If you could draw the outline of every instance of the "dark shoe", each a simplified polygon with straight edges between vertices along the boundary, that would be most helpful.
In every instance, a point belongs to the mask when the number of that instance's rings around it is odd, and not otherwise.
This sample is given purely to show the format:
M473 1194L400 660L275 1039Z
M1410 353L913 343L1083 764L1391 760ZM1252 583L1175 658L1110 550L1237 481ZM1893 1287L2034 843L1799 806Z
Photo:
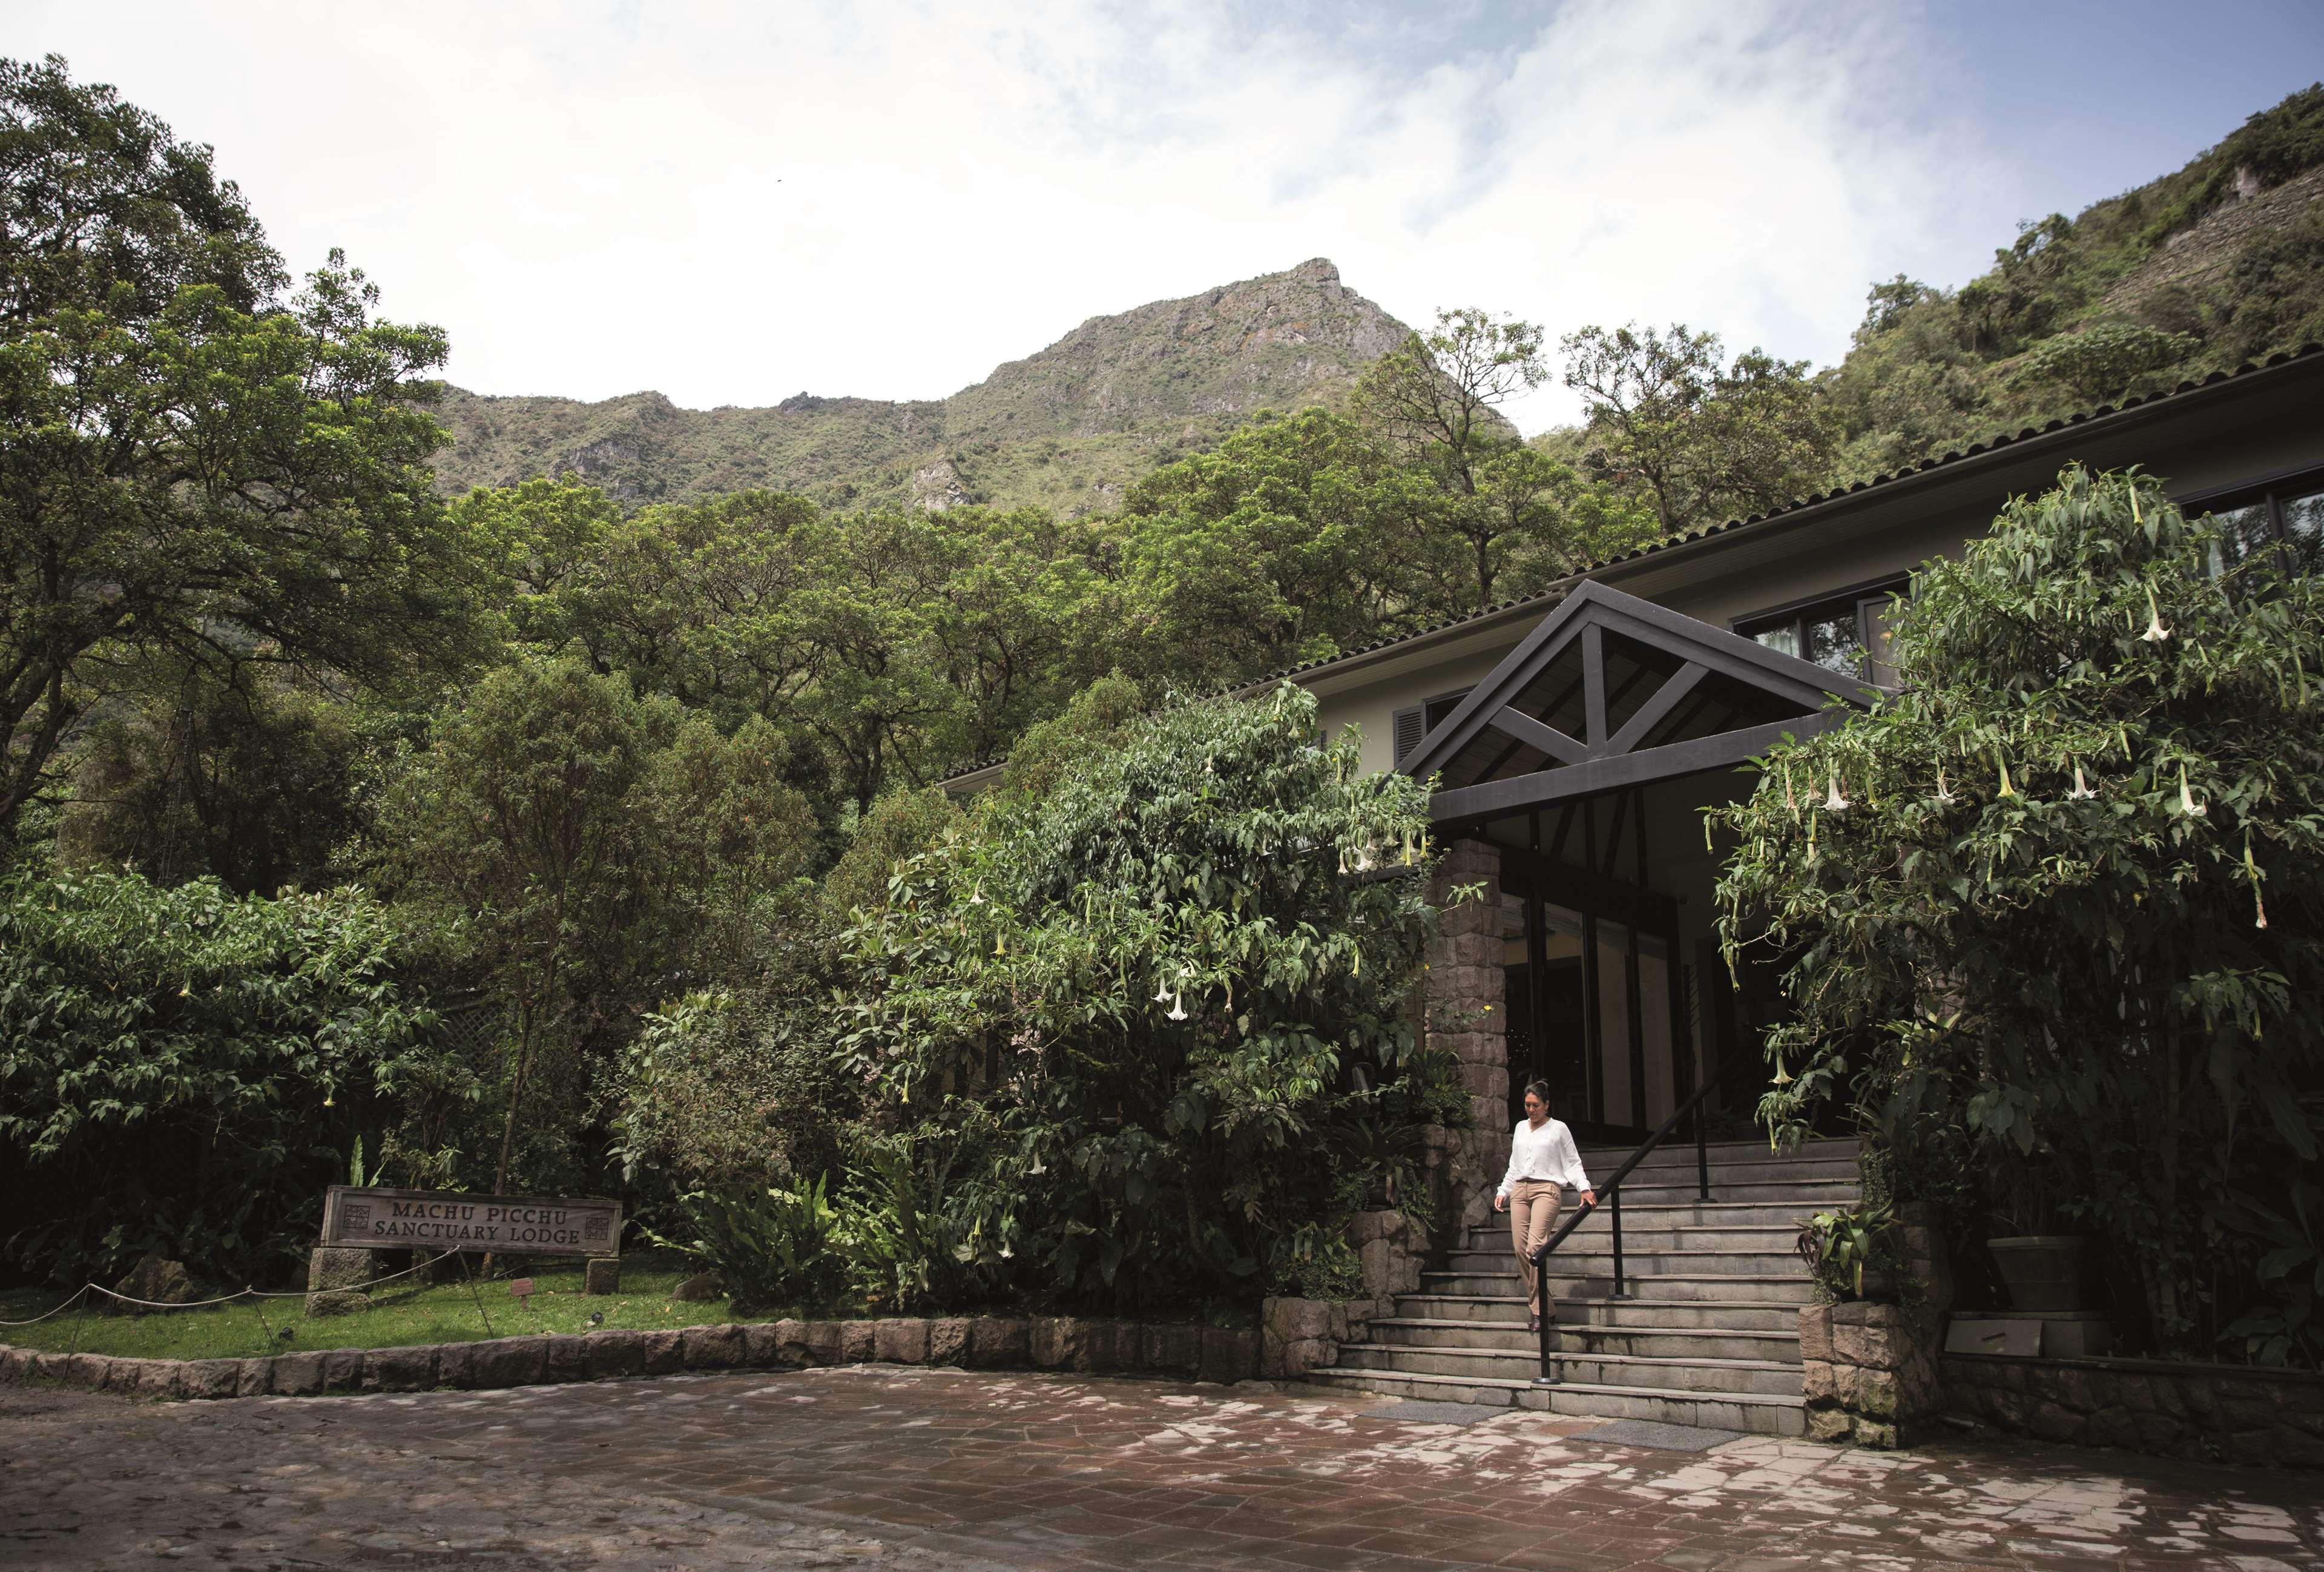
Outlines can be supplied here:
M1541 1328L1542 1318L1538 1315L1529 1316L1528 1331L1534 1333L1538 1333Z

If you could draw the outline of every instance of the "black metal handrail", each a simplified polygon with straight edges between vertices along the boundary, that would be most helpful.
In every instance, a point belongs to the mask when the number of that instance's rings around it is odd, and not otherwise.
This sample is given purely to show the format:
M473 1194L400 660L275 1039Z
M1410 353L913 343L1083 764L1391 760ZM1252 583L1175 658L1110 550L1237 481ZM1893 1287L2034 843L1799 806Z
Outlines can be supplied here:
M1701 1110L1710 1093L1720 1086L1739 1065L1760 1062L1753 1055L1737 1054L1717 1068L1617 1169L1608 1180L1594 1187L1597 1202L1582 1206L1530 1258L1536 1273L1536 1302L1544 1308L1539 1326L1541 1370L1536 1384L1558 1384L1552 1343L1557 1327L1550 1311L1547 1264L1549 1257L1599 1207L1609 1207L1612 1234L1613 1285L1608 1299L1618 1301L1631 1297L1624 1291L1619 1193L1621 1184L1648 1154L1657 1148L1689 1113L1694 1114L1693 1129L1698 1163L1699 1198L1703 1204L1711 1201L1706 1133Z

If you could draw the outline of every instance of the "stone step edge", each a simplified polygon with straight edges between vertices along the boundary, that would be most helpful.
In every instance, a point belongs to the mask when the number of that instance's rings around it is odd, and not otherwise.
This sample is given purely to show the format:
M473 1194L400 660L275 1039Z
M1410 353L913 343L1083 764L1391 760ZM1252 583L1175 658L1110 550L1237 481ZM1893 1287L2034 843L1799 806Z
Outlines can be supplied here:
M1552 1357L1582 1360L1599 1364L1646 1368L1686 1368L1733 1373L1797 1372L1803 1367L1786 1362L1675 1355L1638 1355L1558 1349ZM1525 1362L1538 1366L1539 1355L1536 1348L1517 1349L1446 1348L1433 1345L1370 1340L1342 1345L1342 1353L1357 1347L1388 1353L1406 1352L1433 1356L1452 1355Z
M1782 1394L1705 1392L1561 1381L1553 1388L1539 1388L1533 1380L1425 1373L1336 1366L1310 1370L1305 1380L1333 1384L1363 1386L1374 1379L1399 1384L1432 1384L1499 1391L1527 1391L1546 1390L1619 1398L1664 1400L1674 1402L1726 1402L1748 1407L1806 1409L1805 1397Z
M1711 1274L1655 1271L1644 1275L1626 1266L1625 1280L1643 1282L1669 1281L1748 1284L1771 1282L1796 1283L1805 1281L1805 1273ZM1423 1271L1423 1281L1504 1276L1514 1281L1515 1272L1491 1273L1444 1270ZM1552 1283L1610 1280L1611 1272L1576 1274L1553 1272L1548 1280ZM1478 1297L1467 1295L1448 1295L1437 1297Z
M1575 1301L1597 1304L1610 1303L1619 1307L1662 1309L1676 1308L1699 1308L1708 1305L1729 1308L1775 1311L1794 1311L1813 1307L1789 1300L1721 1299L1718 1300L1633 1298L1621 1300L1589 1299ZM1521 1305L1529 1302L1520 1295L1433 1294L1414 1293L1395 1296L1399 1304L1420 1300L1450 1300L1471 1303L1490 1303Z
M1619 1327L1600 1323L1561 1320L1555 1323L1561 1332L1632 1336L1719 1336L1796 1343L1797 1332L1716 1327ZM1529 1337L1535 1335L1515 1322L1407 1317L1387 1317L1367 1322L1369 1329L1376 1334L1381 1327L1483 1330L1517 1333Z
M1262 1334L1257 1329L1060 1317L979 1317L730 1323L656 1330L546 1334L379 1349L331 1349L234 1359L184 1360L55 1353L0 1345L0 1382L42 1382L162 1401L495 1389L692 1373L798 1369L876 1363L981 1369L1039 1369L1095 1373L1155 1373L1226 1384L1259 1377Z

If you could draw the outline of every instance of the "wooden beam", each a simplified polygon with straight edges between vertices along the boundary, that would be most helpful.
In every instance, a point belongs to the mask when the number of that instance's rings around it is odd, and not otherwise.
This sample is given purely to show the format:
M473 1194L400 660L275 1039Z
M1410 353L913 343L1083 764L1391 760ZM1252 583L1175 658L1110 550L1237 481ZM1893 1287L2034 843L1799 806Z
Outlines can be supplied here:
M1846 720L1849 711L1830 710L1744 729L1535 772L1528 775L1440 791L1431 802L1434 820L1479 820L1738 764L1759 754L1788 735L1803 738L1826 731Z
M1583 661L1585 713L1585 739L1593 748L1606 742L1608 735L1603 631L1597 624L1585 624L1581 634Z
M1594 911L1610 920L1639 926L1651 932L1669 932L1678 920L1675 898L1642 888L1609 874L1536 856L1518 847L1499 846L1505 872L1514 872L1526 887L1537 887L1544 898L1574 911Z
M1490 728L1529 745L1547 756L1569 764L1582 763L1593 755L1591 748L1559 730L1506 706L1486 720Z
M1609 755L1629 753L1683 700L1708 676L1708 667L1692 660L1682 666L1615 735L1605 750Z

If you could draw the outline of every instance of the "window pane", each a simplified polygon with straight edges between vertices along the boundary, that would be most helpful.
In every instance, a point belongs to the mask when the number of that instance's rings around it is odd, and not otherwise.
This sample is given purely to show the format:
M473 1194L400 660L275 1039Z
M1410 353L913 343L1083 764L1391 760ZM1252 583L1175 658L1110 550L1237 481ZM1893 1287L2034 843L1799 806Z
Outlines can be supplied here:
M1863 675L1865 651L1855 607L1851 606L1843 614L1807 623L1808 659L1815 664L1833 672L1859 677Z
M2213 550L2212 571L2215 575L2242 563L2255 552L2267 550L2273 541L2266 502L2263 501L2240 507L2217 512L2212 515L2221 530L2221 537Z
M2310 574L2324 572L2324 491L2281 501L2285 536L2296 571Z
M1868 675L1871 680L1885 687L1896 687L1899 681L1890 648L1891 632L1890 622L1894 603L1886 596L1877 600L1865 602L1861 607L1865 624L1871 632Z
M1799 640L1795 624L1786 624L1757 631L1750 636L1759 644L1784 654L1796 657L1799 653Z

